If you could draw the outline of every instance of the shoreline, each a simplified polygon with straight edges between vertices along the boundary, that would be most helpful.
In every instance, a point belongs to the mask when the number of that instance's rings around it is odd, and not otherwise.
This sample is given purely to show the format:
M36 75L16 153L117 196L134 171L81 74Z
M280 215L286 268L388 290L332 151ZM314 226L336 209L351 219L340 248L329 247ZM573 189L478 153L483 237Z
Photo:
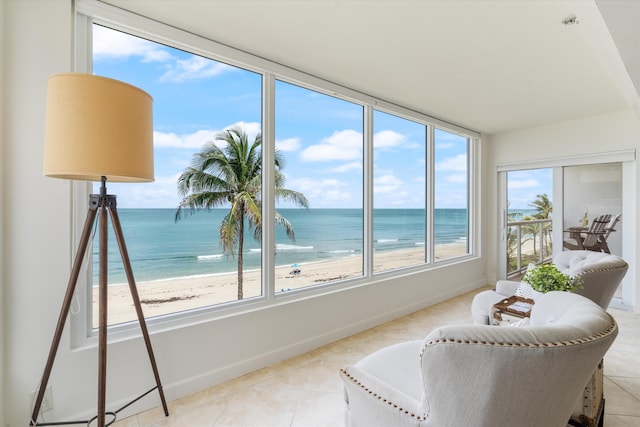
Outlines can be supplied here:
M227 272L196 275L137 282L136 284L145 317L148 318L215 305L237 301L237 272ZM300 274L292 274L292 266L282 265L275 268L275 293L278 294L301 288L310 288L332 281L361 277L363 272L363 255L359 254L327 260L299 264ZM108 285L109 325L133 321L137 318L127 283ZM424 258L424 247L375 252L373 257L374 271L384 271L421 264ZM243 279L243 300L262 296L262 269L244 270ZM465 254L467 250L466 242L436 245L435 253L436 259L451 258ZM93 287L93 326L97 325L98 287Z
M466 242L455 242L439 244L435 245L434 254L435 261L451 256L452 252L456 254L463 253L466 249ZM144 280L138 280L136 277L136 284L150 283L179 280L205 278L235 274L235 270L231 271L210 273L202 273L189 275L159 278ZM325 263L342 260L346 258L363 256L361 252L354 252L356 253L345 254L345 256L325 259L315 261L303 262L300 264L308 266L314 264ZM417 245L412 248L391 249L374 251L374 254L381 256L392 253L397 253L401 251L413 252L414 251L420 251L424 249L424 245ZM128 286L128 282L124 281L123 282L109 283L108 287ZM283 268L292 268L290 264L275 265L276 270ZM260 271L260 267L251 269L245 269L243 273L251 273L256 271ZM94 284L97 279L97 275L94 279ZM97 284L92 287L98 288ZM134 277L136 272L134 268Z

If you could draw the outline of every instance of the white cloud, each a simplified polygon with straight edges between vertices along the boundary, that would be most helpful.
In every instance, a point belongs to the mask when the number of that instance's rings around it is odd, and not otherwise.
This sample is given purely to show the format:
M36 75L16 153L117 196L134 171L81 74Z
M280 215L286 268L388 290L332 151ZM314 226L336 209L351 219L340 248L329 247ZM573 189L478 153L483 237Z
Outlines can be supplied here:
M154 146L159 147L178 148L183 149L198 150L206 143L214 140L216 135L222 130L202 129L189 134L179 135L173 132L167 133L158 131L154 131ZM223 131L234 127L238 127L244 130L247 134L250 142L254 140L256 136L261 130L260 124L253 122L237 122L224 128ZM216 141L216 145L222 147L226 144L220 141Z
M201 79L214 77L226 71L234 70L234 67L205 58L193 55L189 59L183 60L179 60L169 66L169 70L160 77L159 81L180 82L188 80Z
M304 194L310 202L312 207L325 207L350 206L357 200L354 195L350 190L349 186L337 179L331 178L315 180L307 177L297 179L293 179L287 187L296 189ZM361 197L359 193L357 197Z
M349 203L353 203L355 199L351 192L338 189L329 189L316 198L319 206L344 206L345 202Z
M453 183L467 183L467 179L468 177L466 173L461 173L463 174L453 174L446 177L446 181Z
M321 192L324 188L331 187L336 187L341 185L341 181L331 178L317 180L306 177L302 178L295 179L291 181L291 188L296 188L296 190L304 193L313 192Z
M451 142L436 142L436 150L442 150L451 148L455 147L455 144Z
M380 176L374 179L374 185L395 185L399 186L403 184L403 181L391 174L385 174L387 175Z
M509 190L527 188L539 187L540 185L539 181L535 179L515 180L510 179L508 183L509 189Z
M253 142L258 133L261 133L261 124L257 122L247 122L241 121L233 124L224 128L224 130L231 129L229 128L235 127L239 128L246 132L248 137L249 142Z
M412 206L424 206L424 201L411 197L407 191L402 190L396 192L391 196L386 197L378 202L376 200L376 207L383 208L392 208L396 207L401 208L406 208ZM380 195L377 191L375 195Z
M301 159L304 161L314 162L315 161L337 161L359 160L362 156L362 149L363 141L362 134L353 130L348 130L336 131L329 137L323 139L319 144L310 146L301 152Z
M391 174L387 174L374 178L374 193L379 194L384 194L395 193L399 191L404 185L403 181Z
M160 47L160 45L151 42L128 34L98 26L94 26L93 37L93 54L95 60L108 59L117 59L121 58L126 59L135 56L140 57L143 62L165 62L173 59L169 52Z
M374 135L374 148L379 149L389 148L401 145L405 140L406 142L406 137L403 135L391 130L385 130L379 132Z
M295 151L299 150L301 144L300 143L300 139L298 138L287 138L289 139L280 140L276 141L276 148L282 152L288 152Z
M419 206L425 203L420 197L416 198L416 193L410 190L404 181L392 174L388 173L374 178L374 187L375 203L376 207L385 208L401 207L405 208L408 206Z
M466 171L468 167L467 162L467 158L466 153L464 153L454 157L448 158L439 163L435 165L435 171Z
M178 59L171 55L168 50L156 43L121 32L95 25L93 35L93 54L96 61L112 59L128 59L132 57L139 57L142 62L160 62L165 63L166 71L158 80L162 82L183 82L189 80L211 78L224 72L234 70L235 68L219 62L195 55L191 55L188 59Z
M175 174L170 176L156 176L154 182L146 183L111 183L109 186L109 193L117 195L118 201L118 207L125 208L146 208L150 207L173 208L177 207L180 201L180 197L177 190L177 181L179 174Z
M205 143L213 140L218 131L212 130L200 130L190 134L182 135L178 135L174 133L165 133L157 131L154 131L154 147L163 147L187 149L200 149Z
M358 162L351 162L343 165L332 168L329 169L329 172L338 173L343 173L355 170L357 171L362 170L362 163Z

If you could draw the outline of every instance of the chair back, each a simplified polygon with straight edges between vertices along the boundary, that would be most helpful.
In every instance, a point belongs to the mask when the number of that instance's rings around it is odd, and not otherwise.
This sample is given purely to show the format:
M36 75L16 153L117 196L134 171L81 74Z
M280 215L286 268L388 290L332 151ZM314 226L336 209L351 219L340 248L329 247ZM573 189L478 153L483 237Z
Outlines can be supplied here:
M619 332L615 320L598 305L579 295L566 292L549 292L541 297L533 307L529 327L464 326L458 325L438 328L425 338L420 359L422 367L424 390L423 403L427 416L421 426L470 426L481 427L514 425L525 426L565 426L571 416L575 403L601 360Z
M611 220L605 229L604 239L606 240L613 231L616 231L615 228L620 220L621 218L621 214L616 214Z
M605 230L609 224L611 220L611 214L604 214L597 217L593 220L589 229L585 234L586 234L583 244L584 248L589 248L597 246L600 238L605 234Z
M605 309L608 307L618 287L625 275L629 267L626 261L622 258L615 255L585 250L580 250L576 251L565 251L558 254L553 261L556 266L560 271L573 277L578 276L582 277L583 285L583 289L577 289L575 293L582 295L592 300Z

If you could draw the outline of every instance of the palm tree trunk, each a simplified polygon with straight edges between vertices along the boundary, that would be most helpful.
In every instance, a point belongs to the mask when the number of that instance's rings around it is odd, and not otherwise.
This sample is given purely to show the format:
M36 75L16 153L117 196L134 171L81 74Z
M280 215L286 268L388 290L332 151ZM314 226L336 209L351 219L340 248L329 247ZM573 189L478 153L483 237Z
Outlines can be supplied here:
M238 247L238 265L237 269L238 289L238 293L237 297L239 301L243 299L243 252L244 230L244 213L241 213L240 216Z

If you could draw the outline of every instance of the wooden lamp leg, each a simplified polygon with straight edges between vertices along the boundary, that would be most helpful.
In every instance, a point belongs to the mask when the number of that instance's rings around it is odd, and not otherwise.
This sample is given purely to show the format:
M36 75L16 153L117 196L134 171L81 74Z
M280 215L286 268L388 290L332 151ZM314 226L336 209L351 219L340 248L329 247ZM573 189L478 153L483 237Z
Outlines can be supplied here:
M148 355L151 365L163 408L165 416L169 415L168 409L158 371L147 327L135 281L119 218L116 206L115 196L113 196L113 200L109 199L108 204L108 208L110 213L115 235L119 248L130 290L145 343Z
M66 292L58 319L57 324L42 378L36 399L29 426L37 425L37 421L50 375L60 342L66 319L68 315L73 298L79 275L91 235L92 228L95 221L98 205L90 202L88 213L84 225L78 248L73 265Z

